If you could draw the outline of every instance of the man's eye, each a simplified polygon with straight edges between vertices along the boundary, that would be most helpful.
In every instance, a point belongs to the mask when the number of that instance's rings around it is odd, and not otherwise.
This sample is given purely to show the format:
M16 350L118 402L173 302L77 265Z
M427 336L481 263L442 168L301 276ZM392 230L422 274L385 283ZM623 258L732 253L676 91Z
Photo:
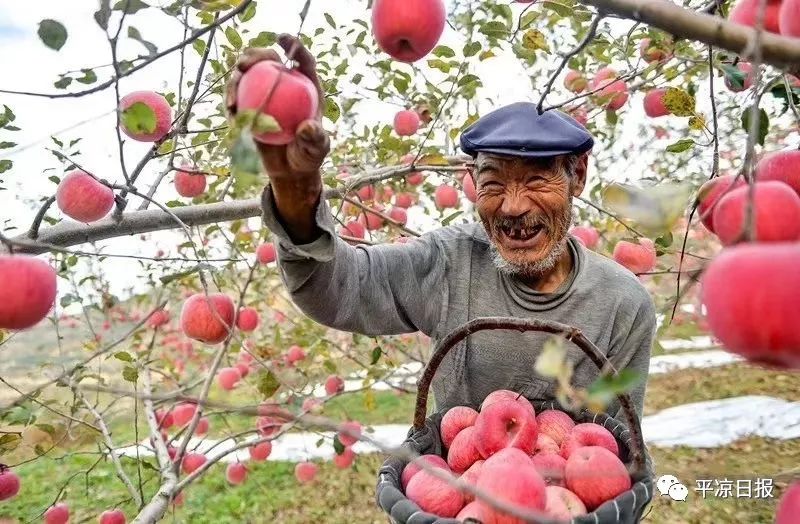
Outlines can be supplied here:
M497 182L493 181L485 181L487 182L482 182L480 185L481 188L490 189L496 189L501 187L501 184Z

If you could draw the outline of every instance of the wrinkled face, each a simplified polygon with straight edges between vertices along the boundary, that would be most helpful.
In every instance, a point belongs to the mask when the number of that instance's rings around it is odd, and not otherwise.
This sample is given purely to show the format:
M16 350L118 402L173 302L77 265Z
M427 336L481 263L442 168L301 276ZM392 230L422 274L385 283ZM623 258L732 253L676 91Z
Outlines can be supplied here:
M495 261L498 268L506 272L523 276L535 277L552 269L567 249L566 237L572 218L572 197L579 195L585 182L587 155L569 158L565 156L536 159L498 156L479 153L476 159L474 173L477 195L477 210L492 243Z

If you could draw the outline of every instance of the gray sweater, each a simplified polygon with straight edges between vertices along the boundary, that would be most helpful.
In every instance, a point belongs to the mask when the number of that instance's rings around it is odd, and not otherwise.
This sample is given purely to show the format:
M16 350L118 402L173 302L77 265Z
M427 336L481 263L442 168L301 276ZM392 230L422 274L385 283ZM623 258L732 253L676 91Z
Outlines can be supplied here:
M481 222L440 228L407 243L353 247L336 236L330 209L324 198L318 207L315 220L324 234L314 242L303 245L294 244L277 218L274 199L269 188L263 194L264 224L275 234L280 274L295 304L311 318L331 328L371 335L388 335L420 331L429 336L434 344L460 325L476 317L503 316L552 320L577 327L606 354L617 369L630 368L640 375L641 381L630 393L641 419L652 343L656 321L653 300L634 274L615 262L589 250L571 236L568 240L574 267L565 282L554 293L539 293L495 268L490 252L490 243ZM532 399L555 399L556 383L536 375L533 366L549 334L486 330L469 336L450 352L440 366L432 384L437 411L460 405L478 406L491 391L506 388ZM586 387L600 374L596 366L575 346L567 342L568 357L574 364L573 386ZM616 402L606 410L625 421Z

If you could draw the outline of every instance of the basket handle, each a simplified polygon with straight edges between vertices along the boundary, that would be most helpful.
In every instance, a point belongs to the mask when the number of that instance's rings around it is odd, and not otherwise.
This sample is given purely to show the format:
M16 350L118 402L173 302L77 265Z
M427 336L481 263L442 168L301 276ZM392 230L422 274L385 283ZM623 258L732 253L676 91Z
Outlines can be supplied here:
M427 410L427 402L432 380L443 359L454 346L471 334L487 330L514 330L522 332L536 331L562 335L581 349L604 374L616 375L617 371L605 355L575 327L553 321L537 319L524 319L509 317L479 317L461 325L439 342L419 381L413 425L416 429L424 428ZM646 469L644 453L644 444L639 419L628 394L618 394L617 398L626 416L632 437L631 449L634 466L638 472L644 473Z

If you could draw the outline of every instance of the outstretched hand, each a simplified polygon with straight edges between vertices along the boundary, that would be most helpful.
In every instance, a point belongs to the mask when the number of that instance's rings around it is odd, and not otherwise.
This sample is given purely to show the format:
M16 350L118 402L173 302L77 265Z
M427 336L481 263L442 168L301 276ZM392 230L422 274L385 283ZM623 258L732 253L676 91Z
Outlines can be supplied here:
M296 180L309 177L319 177L319 170L330 150L330 140L321 123L324 96L316 70L316 63L314 57L296 37L288 34L281 34L278 39L278 43L284 50L288 58L297 63L297 70L309 78L316 88L319 99L318 109L314 118L303 121L298 127L293 141L286 145L272 145L256 142L265 168L271 179L291 179ZM281 59L277 52L271 49L257 48L247 48L238 59L231 78L226 89L226 106L231 117L235 117L237 110L237 91L239 82L243 74L257 63L267 60L281 63Z

